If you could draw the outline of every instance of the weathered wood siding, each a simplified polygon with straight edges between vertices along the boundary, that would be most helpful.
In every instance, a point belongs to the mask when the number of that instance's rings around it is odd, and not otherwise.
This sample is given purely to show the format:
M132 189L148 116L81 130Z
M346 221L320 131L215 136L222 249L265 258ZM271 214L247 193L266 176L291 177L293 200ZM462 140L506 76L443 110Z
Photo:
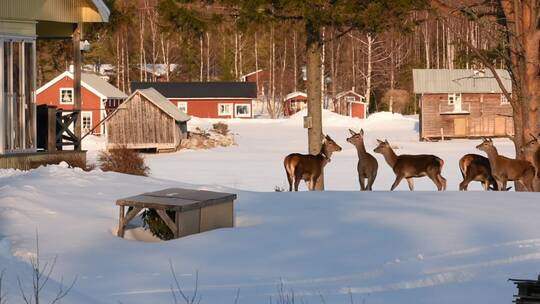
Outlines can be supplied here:
M131 149L155 149L159 150L172 149L176 149L180 142L181 136L180 127L176 124L175 120L143 96L139 94L135 94L131 100L126 101L110 119L107 123L107 145L108 149L112 149L116 147L125 146Z
M86 164L86 151L56 151L54 152L45 152L25 153L21 153L5 155L0 155L0 168L4 169L9 168L24 170L30 170L46 164L57 164L63 161L67 162L69 164Z
M441 128L445 137L453 137L462 138L466 137L495 136L501 136L514 135L511 104L501 104L501 94L462 94L462 109L468 111L469 114L440 114L446 112L451 112L453 106L448 105L448 94L425 94L420 97L421 115L421 139L436 138L441 138Z

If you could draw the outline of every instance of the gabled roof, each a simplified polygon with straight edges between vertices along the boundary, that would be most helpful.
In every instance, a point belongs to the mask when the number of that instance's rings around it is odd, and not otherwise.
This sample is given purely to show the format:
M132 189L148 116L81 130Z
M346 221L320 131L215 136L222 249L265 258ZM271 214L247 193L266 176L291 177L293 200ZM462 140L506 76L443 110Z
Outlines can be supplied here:
M365 97L362 95L352 90L347 90L349 91L344 91L339 93L334 97L337 99L339 99L347 95L352 94L358 97L363 101L361 102L364 103L363 100L365 100Z
M140 89L135 91L121 106L128 103L132 98L136 94L141 94L147 99L154 104L163 111L177 121L182 122L186 122L192 118L186 114L172 103L168 99L153 88L149 88L147 89Z
M286 95L284 100L289 100L294 98L299 97L307 98L307 94L303 92L297 91L293 92L292 92Z
M244 98L255 99L257 96L257 90L256 83L252 82L133 82L131 85L131 90L134 91L140 89L153 88L167 98L171 99L174 98L183 99L192 98L196 99L209 98Z
M240 80L243 81L245 81L247 77L251 76L252 75L256 74L263 71L263 69L258 69L258 70L245 74L241 76L240 75Z
M89 73L82 73L81 81L81 85L103 99L124 99L128 97L126 94L106 81L95 74ZM41 87L36 91L36 94L39 94L65 77L74 78L73 73L66 71L53 79Z
M490 70L480 71L476 70L458 69L453 70L445 69L413 69L413 73L414 93L418 94L427 93L502 93L501 89ZM507 70L498 69L496 71L504 84L504 86L510 93L512 90L512 85L510 76Z

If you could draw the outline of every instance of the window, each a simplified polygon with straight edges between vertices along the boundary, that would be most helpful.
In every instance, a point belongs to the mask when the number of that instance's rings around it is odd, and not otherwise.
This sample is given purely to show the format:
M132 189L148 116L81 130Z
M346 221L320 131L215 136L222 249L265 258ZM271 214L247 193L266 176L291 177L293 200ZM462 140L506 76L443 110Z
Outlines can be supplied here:
M461 103L461 94L459 93L454 93L452 94L448 94L448 103L449 105L453 105L457 103Z
M60 91L60 104L72 104L74 103L73 98L73 89L71 88L61 88Z
M82 130L83 135L91 130L93 126L92 125L92 112L82 112L81 128Z
M187 102L178 102L177 105L178 109L187 114L188 110L188 107Z
M501 104L509 104L509 102L507 98L504 94L501 94L500 96Z
M355 97L353 96L346 96L345 99L346 102L355 102Z
M238 117L251 117L251 106L247 104L236 104L235 107L235 116Z
M218 115L223 116L232 115L232 104L218 104Z

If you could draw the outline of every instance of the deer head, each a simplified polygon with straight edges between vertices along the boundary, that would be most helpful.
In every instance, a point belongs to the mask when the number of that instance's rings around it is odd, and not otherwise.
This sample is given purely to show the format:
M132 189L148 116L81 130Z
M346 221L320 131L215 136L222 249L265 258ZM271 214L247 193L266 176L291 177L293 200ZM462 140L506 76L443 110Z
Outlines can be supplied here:
M334 152L338 152L342 150L342 149L330 136L326 135L325 134L322 144L321 152L329 159Z
M364 132L362 128L359 133L354 132L353 130L349 129L349 131L351 135L352 136L346 139L347 141L348 142L356 146L357 146L363 143L364 139Z
M376 148L373 151L376 153L384 154L387 152L391 151L392 149L388 141L387 140L383 141L377 139L378 144Z
M537 137L532 134L529 135L533 138L528 142L526 143L520 148L521 152L538 151L536 150L540 147L540 143Z
M488 138L482 138L483 142L480 144L476 146L476 148L487 153L489 152L487 151L491 151L496 147L494 147L492 139Z

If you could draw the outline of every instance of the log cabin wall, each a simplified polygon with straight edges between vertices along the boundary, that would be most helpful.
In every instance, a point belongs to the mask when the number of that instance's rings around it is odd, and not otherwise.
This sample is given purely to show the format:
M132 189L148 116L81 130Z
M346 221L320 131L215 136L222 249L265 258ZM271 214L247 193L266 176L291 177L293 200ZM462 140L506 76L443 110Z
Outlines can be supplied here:
M490 137L505 136L514 134L512 118L512 109L510 103L502 103L501 94L493 94L465 93L461 94L462 102L462 112L458 113L452 113L454 107L448 104L448 94L424 94L420 96L421 106L421 139L441 138L442 136L450 138L458 138L479 137L483 136Z
M135 94L132 99L125 102L108 122L106 127L109 131L108 138L108 149L116 147L125 146L131 149L155 149L159 150L174 149L179 145L182 134L179 127L174 119L140 94Z

